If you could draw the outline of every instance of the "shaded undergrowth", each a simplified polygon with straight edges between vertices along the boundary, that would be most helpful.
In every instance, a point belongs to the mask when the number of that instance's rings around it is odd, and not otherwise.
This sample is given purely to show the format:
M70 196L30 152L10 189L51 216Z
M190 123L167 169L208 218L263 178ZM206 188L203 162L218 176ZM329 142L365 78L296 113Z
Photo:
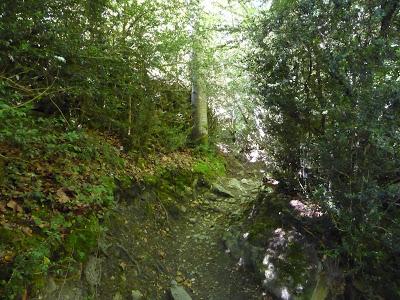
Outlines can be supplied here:
M214 152L183 150L169 154L155 153L145 159L133 154L125 153L119 140L110 135L95 131L73 128L59 118L45 118L33 116L28 112L18 111L10 114L1 120L6 126L0 128L0 287L0 295L6 299L13 299L19 296L26 296L43 287L49 275L63 278L82 268L82 264L97 245L98 239L104 231L104 220L108 217L110 209L117 205L119 190L126 194L123 199L129 199L135 197L135 188L146 187L154 196L143 200L141 208L144 218L157 214L161 211L167 218L179 213L179 206L192 182L201 177L209 177L223 171L223 164Z

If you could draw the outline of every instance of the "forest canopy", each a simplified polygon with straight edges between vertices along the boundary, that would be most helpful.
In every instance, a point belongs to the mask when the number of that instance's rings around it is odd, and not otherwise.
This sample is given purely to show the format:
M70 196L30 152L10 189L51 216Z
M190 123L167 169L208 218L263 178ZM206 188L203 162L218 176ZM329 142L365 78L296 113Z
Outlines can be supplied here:
M189 74L186 57L191 44L188 32L190 9L181 1L31 1L1 1L0 30L1 41L0 50L1 72L2 122L6 122L14 112L10 107L32 108L40 113L61 115L66 122L86 125L103 130L111 130L120 136L131 150L140 145L144 148L164 147L174 149L184 144L188 126L190 88L188 82Z

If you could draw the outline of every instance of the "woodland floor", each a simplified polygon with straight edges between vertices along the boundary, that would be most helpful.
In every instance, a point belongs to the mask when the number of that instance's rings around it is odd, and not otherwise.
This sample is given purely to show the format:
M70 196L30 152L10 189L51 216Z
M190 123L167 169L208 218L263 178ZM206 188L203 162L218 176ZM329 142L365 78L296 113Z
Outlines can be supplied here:
M118 205L109 221L109 229L100 239L98 250L82 268L81 274L74 279L61 282L51 282L44 297L48 299L100 299L132 299L132 291L139 291L144 295L144 299L168 299L168 290L173 279L183 286L193 299L232 300L263 299L262 292L252 275L243 271L224 249L221 239L225 230L240 219L256 195L260 179L259 167L247 165L246 170L237 163L237 169L232 169L226 177L217 179L221 186L231 192L235 197L222 197L209 192L196 195L179 208L180 212L178 217L155 216L151 220L143 211L143 206L138 199L132 202L123 202ZM228 185L228 181L234 177L238 182L245 178L240 189Z

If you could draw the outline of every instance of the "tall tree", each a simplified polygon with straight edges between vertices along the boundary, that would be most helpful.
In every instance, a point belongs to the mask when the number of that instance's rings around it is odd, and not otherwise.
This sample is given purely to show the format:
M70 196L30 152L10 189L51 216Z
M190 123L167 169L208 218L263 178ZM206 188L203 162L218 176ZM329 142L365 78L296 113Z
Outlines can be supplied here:
M193 126L192 137L195 143L204 144L208 144L208 103L205 91L204 90L204 81L202 69L202 64L203 50L200 26L201 10L200 3L198 0L194 0L192 4L193 5L192 26L192 49L191 72L191 79L192 87L191 100L193 115Z
M196 67L199 57L197 52L194 48L192 56L192 84L191 101L193 113L193 118L194 122L193 127L193 133L192 131L193 138L196 143L204 144L208 144L208 104L206 95L204 92L204 85L203 80L199 71Z

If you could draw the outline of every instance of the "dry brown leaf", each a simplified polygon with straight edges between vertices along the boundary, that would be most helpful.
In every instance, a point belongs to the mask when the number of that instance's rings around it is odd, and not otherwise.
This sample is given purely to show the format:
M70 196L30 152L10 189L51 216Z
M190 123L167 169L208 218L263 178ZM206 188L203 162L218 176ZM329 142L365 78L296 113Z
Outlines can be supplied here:
M49 227L49 224L44 222L42 223L41 223L37 226L42 229L45 228Z
M166 255L165 252L160 250L159 253L160 258L163 259L167 256Z
M24 212L23 208L19 205L17 205L17 209L16 207L18 213L23 213Z
M29 236L32 236L32 229L28 227L23 227L21 228L22 232L23 232Z
M15 212L19 212L22 213L23 211L22 207L15 201L14 200L10 200L7 204L7 207L11 209Z
M12 262L15 256L14 253L10 252L12 251L7 251L5 256L3 258L4 261L7 262Z
M16 210L16 208L18 204L14 200L10 200L7 204L7 207L13 209L15 212Z
M127 267L127 264L126 263L122 261L119 265L123 271L125 271Z
M185 279L185 280L182 284L189 288L193 287L192 286L192 281L188 279Z
M58 189L56 193L58 201L58 202L63 204L68 202L70 201L70 197L66 194L63 188L59 188L61 189Z

